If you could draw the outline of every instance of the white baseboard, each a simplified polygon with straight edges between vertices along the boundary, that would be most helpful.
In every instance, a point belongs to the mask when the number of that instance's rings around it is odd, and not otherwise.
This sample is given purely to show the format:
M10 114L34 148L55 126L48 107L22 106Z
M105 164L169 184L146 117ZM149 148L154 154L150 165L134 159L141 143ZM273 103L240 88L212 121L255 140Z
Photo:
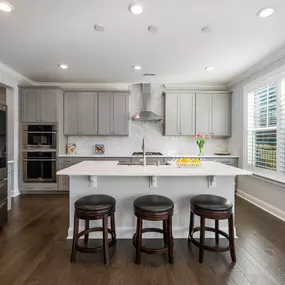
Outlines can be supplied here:
M135 228L131 227L116 227L116 233L117 239L132 239L133 235L135 232ZM189 230L188 228L173 228L173 234L174 238L181 239L187 239ZM157 233L146 233L142 236L145 238L161 238L162 236L161 234ZM91 239L102 239L102 233L100 232L94 232L89 235ZM67 239L72 239L73 237L73 227L69 227ZM213 232L206 232L205 234L205 238L215 238L215 236ZM228 234L228 228L227 226L225 227L220 227L220 230L224 231ZM195 238L199 238L198 233L195 233L194 236ZM84 228L80 226L79 231L79 232L84 230ZM237 238L236 233L236 228L235 231L235 238ZM220 238L225 238L222 236L220 236Z
M11 197L16 197L20 195L21 194L19 190L20 189L13 189L15 190L11 190Z
M257 198L242 190L238 189L236 195L244 199L258 207L272 215L282 220L283 221L285 221L285 212L264 201Z

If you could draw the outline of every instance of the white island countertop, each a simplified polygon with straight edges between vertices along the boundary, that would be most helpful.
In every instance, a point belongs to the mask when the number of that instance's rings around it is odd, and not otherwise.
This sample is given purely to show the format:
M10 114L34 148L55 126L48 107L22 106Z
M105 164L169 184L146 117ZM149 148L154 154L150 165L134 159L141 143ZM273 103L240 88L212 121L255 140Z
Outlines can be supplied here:
M239 156L233 155L222 155L210 154L206 154L201 157L196 154L168 154L164 155L146 155L146 157L151 158L174 158L172 159L186 157L192 158L194 157L205 158L239 158ZM73 154L75 155L67 154L59 154L58 157L61 158L119 158L138 158L136 157L142 158L142 156L130 155L103 155L96 155L92 154L88 155L84 154Z
M153 165L142 166L134 165L129 166L127 165L118 165L118 161L107 161L103 162L89 161L84 161L82 162L57 172L57 175L76 176L230 176L247 175L251 175L252 173L241 169L219 163L211 161L205 161L201 167L191 168L178 168L175 163L168 165L155 166Z

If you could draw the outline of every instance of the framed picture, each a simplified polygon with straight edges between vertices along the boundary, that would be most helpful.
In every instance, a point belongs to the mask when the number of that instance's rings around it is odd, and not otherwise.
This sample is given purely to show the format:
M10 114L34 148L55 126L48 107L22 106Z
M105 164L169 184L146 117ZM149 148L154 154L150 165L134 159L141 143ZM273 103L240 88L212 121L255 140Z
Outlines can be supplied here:
M105 148L104 144L95 144L95 154L102 155L106 154L105 153Z
M71 154L76 154L76 143L68 143L67 148L67 154L73 155Z

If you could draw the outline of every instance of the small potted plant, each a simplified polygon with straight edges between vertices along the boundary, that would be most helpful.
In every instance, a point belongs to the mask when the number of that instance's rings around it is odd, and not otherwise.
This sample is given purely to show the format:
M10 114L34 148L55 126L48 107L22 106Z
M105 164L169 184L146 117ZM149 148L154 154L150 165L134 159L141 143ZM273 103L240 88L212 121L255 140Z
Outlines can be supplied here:
M199 135L195 135L192 137L196 140L196 144L198 145L199 150L199 154L197 155L202 156L203 156L204 152L203 147L204 149L204 145L206 141L207 140L211 138L211 136L210 135L198 134Z

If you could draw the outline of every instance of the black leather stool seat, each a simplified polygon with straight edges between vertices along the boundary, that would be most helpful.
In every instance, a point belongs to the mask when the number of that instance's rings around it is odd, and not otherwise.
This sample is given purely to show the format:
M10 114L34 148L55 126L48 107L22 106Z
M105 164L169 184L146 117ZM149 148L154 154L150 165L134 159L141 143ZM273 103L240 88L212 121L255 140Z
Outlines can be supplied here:
M107 195L99 194L95 194L97 195L93 195L85 196L79 199L75 202L75 208L82 211L93 211L106 210L115 206L116 202L116 200L112 197Z
M191 198L190 202L191 206L198 210L218 212L229 211L232 209L232 203L227 199L226 198L214 195L198 195Z
M158 195L147 195L136 198L133 204L135 208L141 211L146 212L156 213L169 211L169 210L173 209L174 205L173 201L170 199L164 196Z

